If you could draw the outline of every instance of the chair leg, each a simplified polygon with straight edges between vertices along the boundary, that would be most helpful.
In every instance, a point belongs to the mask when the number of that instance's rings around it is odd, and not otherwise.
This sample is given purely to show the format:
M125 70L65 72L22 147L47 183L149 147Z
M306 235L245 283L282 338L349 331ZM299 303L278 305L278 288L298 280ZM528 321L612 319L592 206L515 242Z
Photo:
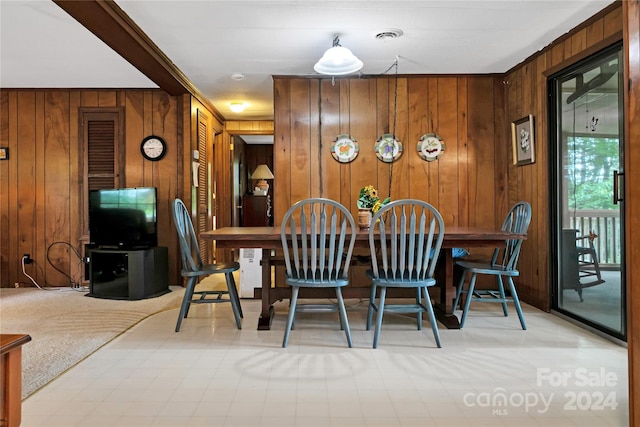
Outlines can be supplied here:
M476 279L477 277L475 273L472 273L469 285L467 292L467 296L462 315L460 323L461 330L464 326L464 325L468 312L472 298L473 293L475 286Z
M366 324L366 330L370 330L373 316L373 312L376 308L375 305L376 289L376 285L372 283L371 288L368 310Z
M292 286L292 292L289 311L282 348L287 348L290 333L293 322L295 315L296 308L298 296L299 288L298 286Z
M188 280L180 310L175 330L175 332L179 332L181 325L182 319L187 317L189 308L193 295L197 279L197 277L190 277Z
M240 304L232 273L225 273L226 278L226 282L228 290L229 296L237 326L237 329L242 329L241 325L241 321L242 313Z
M340 286L335 289L338 302L339 312L340 313L341 325L343 326L347 340L349 348L352 348L352 340L345 306Z
M513 280L510 276L508 278L510 289L515 307L521 324L523 330L526 330L526 326L524 318L517 293L515 287Z
M464 283L465 281L466 271L463 271L461 277L460 281L457 288L456 297L453 304L453 310L454 312L457 308L460 301L461 295L463 292Z
M380 286L380 292L378 305L377 310L378 311L377 315L375 331L374 333L373 348L377 348L383 317L384 308L386 293L386 286Z
M500 298L503 300L502 305L504 316L507 317L508 315L508 311L506 299L506 295L504 289L503 281L501 275L498 275L496 279L497 279L499 290Z
M233 297L237 303L239 316L241 318L243 318L243 313L237 289L235 280L233 274L234 273L228 273L228 284L230 296L234 296Z
M441 343L440 338L439 331L433 308L431 302L429 293L427 287L422 288L422 289L426 302L425 307L426 305L428 315L432 330L438 348L441 348Z
M422 331L422 311L418 311L417 314L417 327L418 331ZM417 305L421 305L421 293L419 288L416 288L416 303ZM424 303L430 303L430 301L428 301Z

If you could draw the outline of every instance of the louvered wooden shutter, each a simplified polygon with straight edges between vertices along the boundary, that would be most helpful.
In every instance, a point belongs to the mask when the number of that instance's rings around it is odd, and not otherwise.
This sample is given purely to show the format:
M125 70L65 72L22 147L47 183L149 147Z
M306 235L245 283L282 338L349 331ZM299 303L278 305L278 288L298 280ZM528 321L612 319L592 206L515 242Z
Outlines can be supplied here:
M206 157L207 149L207 127L205 121L198 121L198 141L199 161L198 178L197 201L197 214L198 232L201 233L209 229L207 222L208 213L207 210L207 161ZM199 245L202 258L206 263L208 259L208 253L207 249L210 242L200 240Z
M125 160L120 158L124 152L124 144L122 132L124 128L123 120L125 112L120 108L80 108L79 115L81 122L82 134L80 142L83 154L81 170L84 172L82 177L84 185L83 204L84 234L88 236L88 195L91 190L117 188L121 186L120 178Z
M106 121L100 120L87 120L87 174L88 190L92 190L110 188L115 188L117 183L116 164L115 124L113 120Z

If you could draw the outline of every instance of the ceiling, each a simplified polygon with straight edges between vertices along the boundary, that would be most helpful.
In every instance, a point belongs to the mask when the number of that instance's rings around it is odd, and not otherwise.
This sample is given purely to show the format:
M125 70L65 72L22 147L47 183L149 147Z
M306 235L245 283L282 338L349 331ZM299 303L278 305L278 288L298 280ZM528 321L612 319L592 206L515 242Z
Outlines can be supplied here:
M410 0L364 1L356 0L326 1L214 0L186 1L116 0L118 5L227 120L273 120L273 75L316 75L312 67L330 45L335 34L339 34L341 45L350 49L365 63L361 74L375 75L396 71L390 66L398 59L398 74L469 74L504 73L610 4L612 0L536 0L462 1ZM0 88L157 88L157 84L135 68L50 0L15 1L0 0ZM234 113L228 108L231 101L244 101L249 105L244 113ZM402 37L378 39L376 35L391 30L402 30ZM234 73L243 74L243 80L231 79Z

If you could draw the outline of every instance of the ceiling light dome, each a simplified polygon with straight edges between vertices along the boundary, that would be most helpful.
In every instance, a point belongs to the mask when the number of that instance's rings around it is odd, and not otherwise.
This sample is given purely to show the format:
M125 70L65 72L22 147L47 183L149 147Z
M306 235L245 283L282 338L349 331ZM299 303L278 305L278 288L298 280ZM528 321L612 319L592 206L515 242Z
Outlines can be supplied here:
M242 102L231 102L230 105L230 110L236 113L239 113L244 111L246 107L246 104Z
M314 70L320 74L331 75L344 75L354 73L360 70L363 66L363 62L356 57L349 49L340 45L338 35L335 35L333 42L333 46L325 52L318 62L314 66Z

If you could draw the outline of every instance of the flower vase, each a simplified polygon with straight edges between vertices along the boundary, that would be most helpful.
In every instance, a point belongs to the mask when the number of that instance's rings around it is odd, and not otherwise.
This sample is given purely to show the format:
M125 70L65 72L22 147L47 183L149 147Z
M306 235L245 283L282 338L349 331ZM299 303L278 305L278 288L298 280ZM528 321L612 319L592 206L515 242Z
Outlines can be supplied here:
M362 230L367 230L369 229L372 218L372 213L371 209L361 208L358 212L358 225L361 231Z

